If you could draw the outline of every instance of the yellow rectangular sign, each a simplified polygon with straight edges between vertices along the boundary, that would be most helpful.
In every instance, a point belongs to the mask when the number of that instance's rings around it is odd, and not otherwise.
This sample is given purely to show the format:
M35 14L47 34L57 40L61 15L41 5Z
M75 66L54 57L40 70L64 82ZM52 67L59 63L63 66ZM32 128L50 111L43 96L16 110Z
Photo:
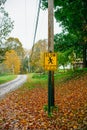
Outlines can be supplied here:
M57 68L57 54L52 52L53 53L44 53L44 66L45 70L56 70Z

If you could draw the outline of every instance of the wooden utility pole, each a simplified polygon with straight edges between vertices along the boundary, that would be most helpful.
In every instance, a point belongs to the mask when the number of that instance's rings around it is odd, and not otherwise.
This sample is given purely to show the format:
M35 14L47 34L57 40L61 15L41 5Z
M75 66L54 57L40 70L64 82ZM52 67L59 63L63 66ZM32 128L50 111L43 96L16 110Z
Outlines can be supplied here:
M48 52L52 53L53 51L54 53L54 18L53 20L54 14L53 16L54 12L53 10L54 6L54 0L48 0ZM49 71L48 74L48 113L49 115L51 111L51 107L54 106L54 71Z
M53 18L54 14L53 16L54 12L53 10L54 4L54 0L48 0L48 50L49 52L53 52L54 50L54 20Z

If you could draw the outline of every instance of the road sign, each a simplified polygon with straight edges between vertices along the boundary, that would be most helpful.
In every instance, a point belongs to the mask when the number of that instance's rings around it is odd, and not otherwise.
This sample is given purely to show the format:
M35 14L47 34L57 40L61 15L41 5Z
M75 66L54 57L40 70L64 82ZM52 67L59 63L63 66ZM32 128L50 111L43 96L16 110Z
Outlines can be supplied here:
M57 68L57 54L55 53L44 53L44 66L45 70L56 70Z

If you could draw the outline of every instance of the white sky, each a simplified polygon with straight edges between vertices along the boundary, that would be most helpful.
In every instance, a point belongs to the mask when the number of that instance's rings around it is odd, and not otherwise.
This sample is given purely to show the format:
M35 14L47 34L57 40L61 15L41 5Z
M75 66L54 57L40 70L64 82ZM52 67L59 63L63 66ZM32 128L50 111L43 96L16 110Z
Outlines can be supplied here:
M14 28L10 35L11 37L15 37L19 38L19 39L22 43L24 48L29 49L31 49L33 44L33 40L36 21L37 10L38 4L38 0L7 0L7 2L5 4L5 9L9 14L9 15L14 22ZM47 39L48 35L48 15L47 10L45 11L40 10L40 13L38 25L36 37L36 41L35 42L37 42L39 40L43 39ZM61 32L61 28L59 28L58 23L55 22L55 19L54 22L54 33L56 33Z

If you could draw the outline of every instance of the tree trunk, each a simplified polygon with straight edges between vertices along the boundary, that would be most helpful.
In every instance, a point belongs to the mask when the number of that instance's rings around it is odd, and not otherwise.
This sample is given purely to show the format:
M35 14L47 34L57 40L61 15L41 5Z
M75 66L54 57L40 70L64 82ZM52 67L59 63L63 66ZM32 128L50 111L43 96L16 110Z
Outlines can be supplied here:
M85 43L83 46L83 68L87 68L87 45Z

